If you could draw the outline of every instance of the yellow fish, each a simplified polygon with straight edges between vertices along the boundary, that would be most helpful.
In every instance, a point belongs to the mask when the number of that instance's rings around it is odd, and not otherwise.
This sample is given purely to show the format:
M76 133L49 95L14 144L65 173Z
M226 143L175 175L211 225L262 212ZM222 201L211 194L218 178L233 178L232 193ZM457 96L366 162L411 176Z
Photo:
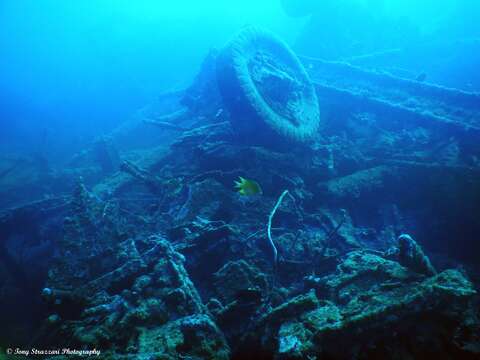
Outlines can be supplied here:
M239 181L235 181L235 186L238 191L240 195L249 196L257 195L262 194L262 190L260 186L256 181L239 177Z

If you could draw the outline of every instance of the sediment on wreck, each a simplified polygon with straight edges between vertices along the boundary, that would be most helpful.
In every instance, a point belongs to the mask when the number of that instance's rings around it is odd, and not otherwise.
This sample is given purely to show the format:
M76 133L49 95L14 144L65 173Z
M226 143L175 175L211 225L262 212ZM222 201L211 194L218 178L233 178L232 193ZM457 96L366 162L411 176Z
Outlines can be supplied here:
M271 146L267 143L240 141L234 112L217 91L217 52L210 53L193 85L186 90L165 95L113 138L118 146L145 132L170 132L169 146L150 146L120 151L120 169L93 183L78 178L54 219L62 219L62 232L42 290L35 295L45 301L44 322L33 342L53 347L62 338L66 347L98 347L106 358L133 358L153 356L169 358L243 359L247 358L286 359L321 357L336 359L388 357L395 353L400 358L426 358L441 354L467 358L478 356L479 317L478 296L466 270L460 268L459 260L478 245L470 234L478 234L478 144L459 136L466 127L450 135L454 112L444 114L441 126L433 126L437 118L409 106L379 99L382 85L397 86L414 101L432 97L443 111L455 96L465 97L469 114L478 114L471 96L385 78L370 73L358 75L369 92L357 90L362 83L336 83L321 71L320 65L309 70L322 111L323 128L307 141L298 144L277 134L276 144L285 140L286 146ZM235 192L234 183L240 176L257 181L262 187L262 196L243 197ZM337 74L361 71L342 64L334 64ZM36 207L30 220L48 207L48 201ZM407 234L414 242L398 243L401 234ZM15 274L15 265L2 270ZM461 228L463 237L452 239ZM278 256L269 244L269 234ZM169 122L170 126L158 126L160 122ZM437 94L448 94L447 101Z

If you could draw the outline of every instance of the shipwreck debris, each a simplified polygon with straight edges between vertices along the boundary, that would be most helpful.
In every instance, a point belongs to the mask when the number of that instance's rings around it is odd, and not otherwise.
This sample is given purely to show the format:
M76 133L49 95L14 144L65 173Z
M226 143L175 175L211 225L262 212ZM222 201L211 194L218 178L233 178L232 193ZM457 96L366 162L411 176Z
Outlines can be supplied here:
M269 32L253 27L245 29L229 42L217 57L217 78L220 91L225 104L231 115L231 121L238 134L242 137L242 141L265 143L272 143L272 137L283 142L306 142L315 135L320 123L320 117L318 103L314 88L306 71L295 55L285 43Z

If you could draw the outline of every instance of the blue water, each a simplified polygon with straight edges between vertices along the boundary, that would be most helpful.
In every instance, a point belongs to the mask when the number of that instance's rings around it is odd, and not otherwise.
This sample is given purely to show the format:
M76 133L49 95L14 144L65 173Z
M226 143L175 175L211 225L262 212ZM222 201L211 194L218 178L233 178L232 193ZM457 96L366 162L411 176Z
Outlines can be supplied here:
M473 0L431 0L339 1L303 1L274 0L256 1L103 1L66 2L53 0L37 1L33 0L17 1L3 0L0 5L0 148L2 152L20 151L28 155L40 146L46 146L51 159L64 160L100 135L108 132L130 117L134 112L163 91L183 87L189 83L209 49L221 46L244 25L252 24L265 27L275 32L285 40L300 54L334 59L351 57L397 47L413 47L410 56L397 65L408 73L427 72L431 81L472 91L480 89L480 80L477 75L478 47L451 44L445 49L432 44L480 36L478 21L480 4ZM287 16L300 12L302 6L314 14L301 17ZM326 42L330 47L319 51ZM420 48L421 58L414 55Z
M217 352L218 359L243 359L261 347L267 360L284 350L331 355L318 335L340 315L375 322L369 307L378 312L378 322L362 329L361 344L354 327L338 330L353 346L332 343L332 359L363 351L378 355L396 348L400 358L429 358L418 354L478 354L480 321L478 309L480 276L478 239L480 202L480 1L474 0L138 0L0 0L0 321L0 357L13 346L73 346L90 349L97 347L109 354L143 354L149 360L179 340L177 333L185 331L185 344L167 349L172 358L204 359L196 351ZM305 336L308 350L298 350L296 336ZM282 340L271 330L284 321ZM450 311L436 317L439 303ZM424 328L411 323L423 315ZM382 302L396 304L390 314ZM384 328L400 326L399 334L395 328L384 336ZM425 291L417 300L407 294ZM149 345L149 339L169 338Z

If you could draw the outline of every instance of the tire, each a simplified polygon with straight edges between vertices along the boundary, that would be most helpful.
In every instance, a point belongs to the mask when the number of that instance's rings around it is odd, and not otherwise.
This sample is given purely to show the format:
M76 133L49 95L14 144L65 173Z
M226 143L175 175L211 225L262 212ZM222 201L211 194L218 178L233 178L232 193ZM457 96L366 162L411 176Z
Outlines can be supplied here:
M313 138L318 130L320 122L319 106L314 87L308 75L303 66L295 55L284 42L269 32L251 26L242 31L221 50L217 58L217 80L224 104L230 113L232 126L245 142L269 143L278 141L304 143Z

